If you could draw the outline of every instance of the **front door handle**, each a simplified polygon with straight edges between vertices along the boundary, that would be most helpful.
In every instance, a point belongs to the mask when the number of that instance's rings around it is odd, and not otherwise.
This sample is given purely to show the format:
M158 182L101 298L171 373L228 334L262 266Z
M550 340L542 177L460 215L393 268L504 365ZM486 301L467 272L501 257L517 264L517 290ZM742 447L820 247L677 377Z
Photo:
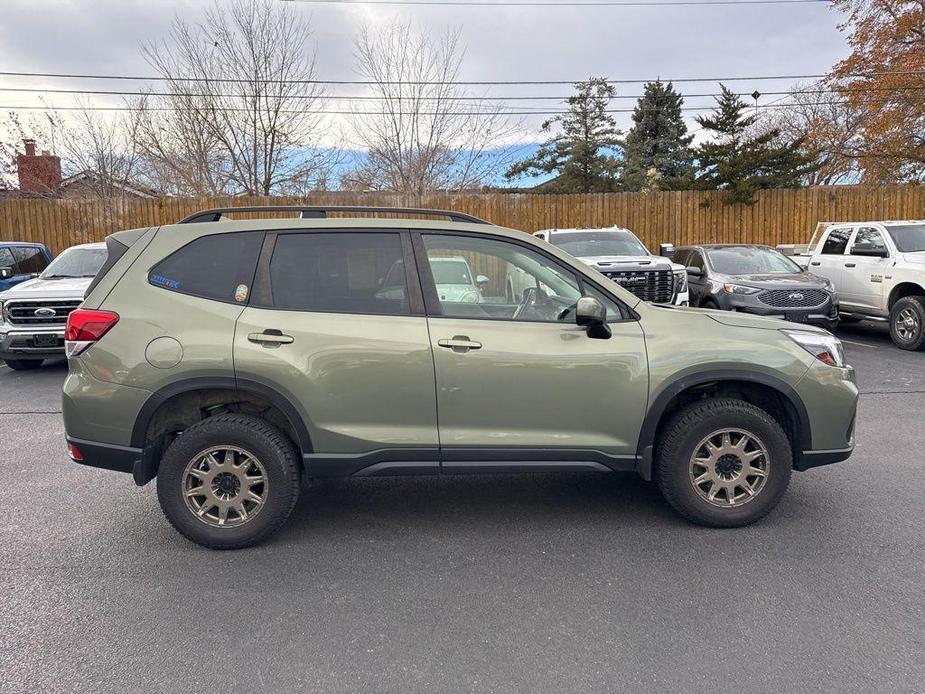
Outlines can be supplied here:
M294 342L293 336L283 334L280 330L268 329L261 333L251 333L247 336L249 341L261 344L271 344L275 345L286 344L290 344Z
M856 263L845 263L845 267L848 268L852 268L856 266Z
M463 335L458 335L450 339L442 339L438 340L438 346L452 349L457 352L465 352L471 349L472 350L480 349L482 346L481 342L474 341Z
M813 266L817 266L821 265L821 262L819 261L812 261L810 264Z

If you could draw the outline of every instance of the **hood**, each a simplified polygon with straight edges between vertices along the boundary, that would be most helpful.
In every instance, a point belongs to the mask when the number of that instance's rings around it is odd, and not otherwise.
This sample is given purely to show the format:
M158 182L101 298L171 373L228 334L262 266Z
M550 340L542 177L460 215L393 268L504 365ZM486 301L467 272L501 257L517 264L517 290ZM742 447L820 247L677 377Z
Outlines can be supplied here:
M779 273L735 275L724 275L731 283L765 289L814 288L828 288L828 283L823 279L809 272L799 273Z
M648 306L651 310L668 310L691 314L699 314L718 323L732 327L753 328L768 330L775 330L788 329L827 334L826 330L808 324L794 323L775 318L765 317L738 312L666 305Z
M672 264L669 259L659 256L595 256L591 257L578 257L579 260L602 272L641 269L672 268Z
M3 300L24 299L41 299L50 298L73 299L82 299L93 278L73 278L49 279L35 278L16 285L3 293Z

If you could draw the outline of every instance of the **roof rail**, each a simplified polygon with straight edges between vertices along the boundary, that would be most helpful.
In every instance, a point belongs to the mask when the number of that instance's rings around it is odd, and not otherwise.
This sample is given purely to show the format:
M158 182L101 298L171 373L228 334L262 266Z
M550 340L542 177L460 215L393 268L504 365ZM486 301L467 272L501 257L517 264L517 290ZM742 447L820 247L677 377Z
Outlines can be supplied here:
M244 212L299 212L302 219L326 219L329 213L345 213L352 212L375 213L387 213L409 215L446 216L453 222L488 224L485 220L463 213L446 210L419 208L364 206L306 206L271 205L267 206L249 206L214 208L200 211L186 217L177 223L181 224L219 221L225 213Z

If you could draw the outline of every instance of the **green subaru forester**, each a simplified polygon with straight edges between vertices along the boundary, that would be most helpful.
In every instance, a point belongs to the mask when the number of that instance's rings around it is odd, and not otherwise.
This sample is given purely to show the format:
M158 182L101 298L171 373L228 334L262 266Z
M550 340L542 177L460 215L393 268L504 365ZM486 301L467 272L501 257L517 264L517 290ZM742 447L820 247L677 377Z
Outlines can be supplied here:
M158 498L169 521L190 540L214 549L252 545L279 528L295 505L304 477L555 471L633 472L656 482L670 504L691 521L711 526L742 526L766 515L788 488L791 471L842 461L851 454L858 391L838 340L822 329L734 313L649 305L565 253L531 236L455 212L390 208L265 208L211 209L169 226L120 232L108 237L109 259L66 326L69 374L64 387L63 408L70 457L77 463L131 473L139 486L157 478ZM465 259L473 292L446 295L431 269L447 259ZM384 212L390 218L364 219L363 214ZM228 219L236 212L247 212L250 219Z

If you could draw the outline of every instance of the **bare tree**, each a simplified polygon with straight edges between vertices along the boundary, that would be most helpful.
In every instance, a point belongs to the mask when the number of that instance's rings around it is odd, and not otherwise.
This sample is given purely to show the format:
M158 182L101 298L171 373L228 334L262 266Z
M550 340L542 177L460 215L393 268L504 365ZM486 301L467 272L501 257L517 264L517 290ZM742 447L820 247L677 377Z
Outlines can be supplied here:
M177 16L165 41L145 44L142 48L146 60L163 77L168 96L151 98L141 129L141 145L152 171L166 177L178 190L196 193L239 192L262 195L309 190L329 173L331 151L320 146L326 131L320 109L325 90L313 82L316 60L310 48L310 24L298 15L292 4L269 0L215 1L198 24L189 24Z
M449 31L435 41L411 25L396 20L377 29L363 28L354 45L358 72L371 83L372 99L365 108L355 108L349 118L353 138L368 153L362 165L341 180L345 187L362 190L385 190L418 197L439 189L459 189L477 186L509 166L504 147L518 129L503 109L467 92L458 82L464 50L459 46L459 31Z
M131 185L137 172L136 127L134 119L123 115L105 114L94 110L87 101L76 101L77 107L65 117L58 111L50 110L24 120L15 113L8 114L0 129L10 134L10 141L0 143L0 158L6 161L13 158L19 144L26 138L34 139L49 147L62 160L62 172L65 177L83 174L82 187L104 203L123 197L127 186ZM49 189L47 196L56 196L61 191Z
M802 139L806 148L818 154L819 169L809 176L808 185L828 185L857 182L860 176L858 157L861 131L861 115L849 108L843 96L832 92L825 82L795 84L791 95L781 107L765 109L755 127L758 131L777 129L782 139L792 142Z

